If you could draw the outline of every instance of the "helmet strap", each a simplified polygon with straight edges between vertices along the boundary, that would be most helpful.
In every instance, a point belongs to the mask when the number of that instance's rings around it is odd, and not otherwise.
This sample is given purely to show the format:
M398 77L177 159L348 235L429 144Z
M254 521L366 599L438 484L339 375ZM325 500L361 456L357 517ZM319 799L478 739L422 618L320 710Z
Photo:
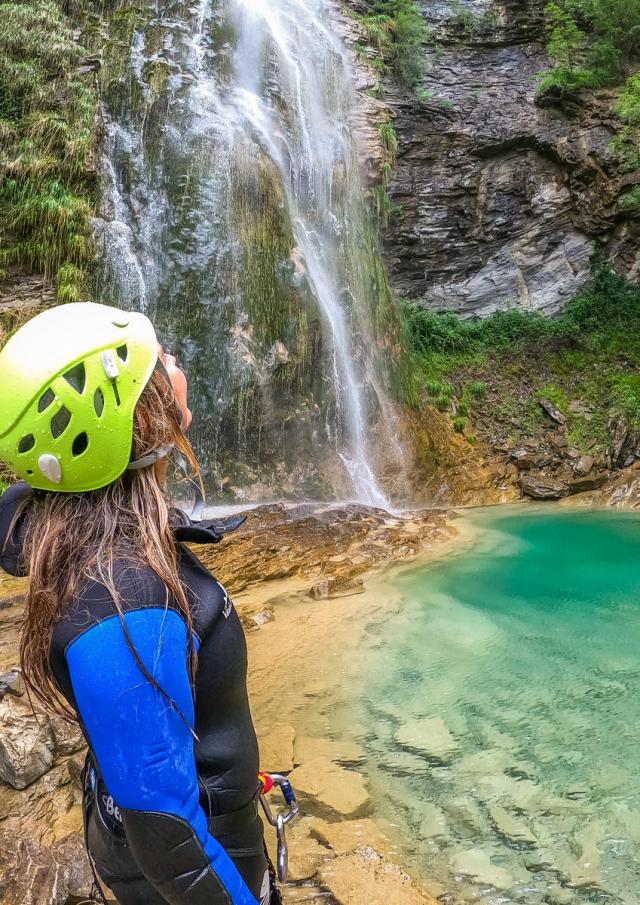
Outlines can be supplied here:
M127 467L127 471L132 471L141 470L148 467L165 458L171 453L174 448L174 444L170 444L162 446L146 455L138 459L131 461Z

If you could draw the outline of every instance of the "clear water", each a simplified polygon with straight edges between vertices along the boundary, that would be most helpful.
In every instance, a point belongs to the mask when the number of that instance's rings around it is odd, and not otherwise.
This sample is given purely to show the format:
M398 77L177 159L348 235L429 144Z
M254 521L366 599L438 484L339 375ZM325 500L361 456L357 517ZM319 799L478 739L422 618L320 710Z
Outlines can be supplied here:
M398 826L405 861L420 875L437 881L443 902L537 903L640 902L640 763L638 718L640 711L640 517L624 513L533 512L522 516L486 513L473 517L482 539L462 555L394 577L389 592L403 597L395 615L369 629L367 643L358 650L357 681L351 688L348 722L368 750L367 767L377 813Z

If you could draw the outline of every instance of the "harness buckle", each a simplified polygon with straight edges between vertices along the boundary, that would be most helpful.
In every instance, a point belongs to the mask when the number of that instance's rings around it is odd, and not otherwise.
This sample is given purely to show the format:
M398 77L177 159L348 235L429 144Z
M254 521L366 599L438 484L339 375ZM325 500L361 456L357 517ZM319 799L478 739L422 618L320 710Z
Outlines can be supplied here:
M277 837L277 868L278 878L281 883L285 883L288 875L288 847L286 839L286 825L292 821L299 813L299 805L295 793L289 780L281 774L273 774L259 773L261 788L259 795L261 804L268 823L276 829ZM275 786L279 787L287 807L274 816L266 796Z

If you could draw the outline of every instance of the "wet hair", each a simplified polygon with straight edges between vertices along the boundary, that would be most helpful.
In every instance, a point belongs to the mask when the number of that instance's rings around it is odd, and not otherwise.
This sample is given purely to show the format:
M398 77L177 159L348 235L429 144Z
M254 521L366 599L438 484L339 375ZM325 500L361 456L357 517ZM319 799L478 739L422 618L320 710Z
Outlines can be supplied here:
M189 656L192 679L195 673L196 659L189 603L178 572L177 546L171 529L169 504L155 468L151 466L137 471L129 471L109 486L95 491L79 493L35 492L24 504L28 509L24 553L29 579L26 610L22 627L20 657L25 684L30 694L51 710L72 719L77 717L61 696L51 666L50 647L55 626L62 618L70 603L88 581L96 581L103 585L112 597L132 653L145 677L173 704L144 666L129 636L114 573L116 564L143 565L153 570L166 586L166 605L177 606L188 626ZM136 407L131 459L141 458L164 446L172 445L183 454L195 475L199 476L197 459L182 429L174 392L162 369L154 372Z

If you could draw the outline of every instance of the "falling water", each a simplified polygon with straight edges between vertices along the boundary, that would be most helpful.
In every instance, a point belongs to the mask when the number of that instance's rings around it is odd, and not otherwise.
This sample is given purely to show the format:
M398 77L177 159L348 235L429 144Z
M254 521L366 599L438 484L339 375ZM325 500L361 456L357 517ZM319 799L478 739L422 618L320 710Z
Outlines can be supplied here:
M371 432L390 405L379 395L392 370L383 350L394 329L394 317L359 176L358 151L350 124L355 97L348 59L337 35L336 12L327 0L202 0L193 8L164 0L153 10L130 9L114 15L102 78L105 141L103 217L98 225L103 259L101 297L147 311L187 364L194 386L195 444L213 486L231 495L264 495L275 490L296 495L349 495L372 505L389 505L373 470Z

